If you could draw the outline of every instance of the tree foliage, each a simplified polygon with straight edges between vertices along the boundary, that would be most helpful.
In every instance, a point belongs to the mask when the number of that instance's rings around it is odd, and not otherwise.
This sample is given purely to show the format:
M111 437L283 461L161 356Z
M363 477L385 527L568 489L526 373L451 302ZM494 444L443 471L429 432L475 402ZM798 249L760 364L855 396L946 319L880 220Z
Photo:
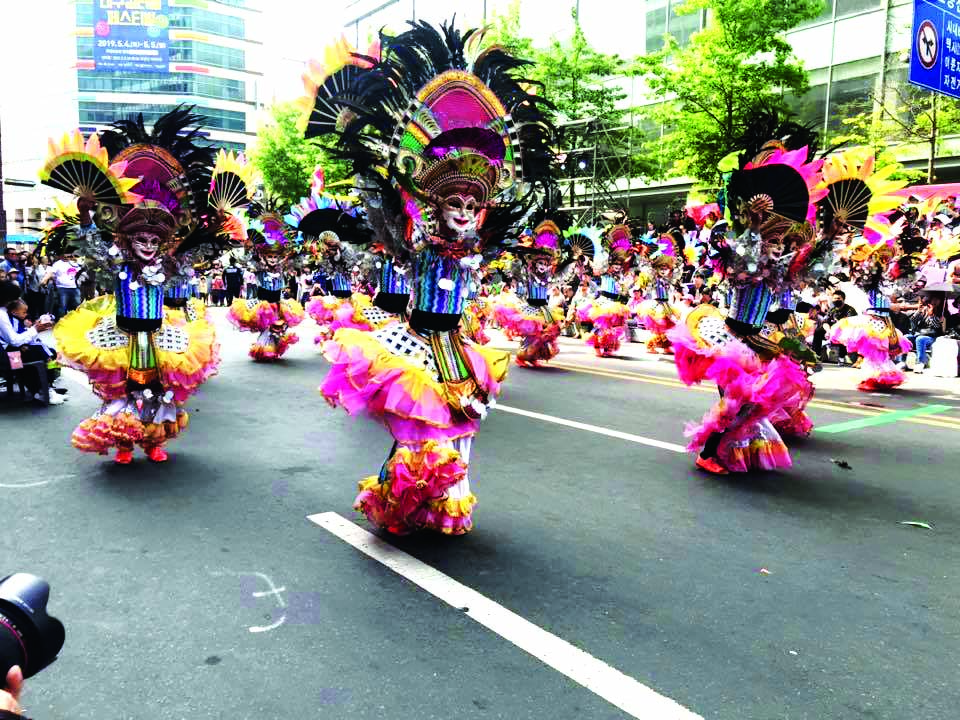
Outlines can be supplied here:
M330 150L335 142L335 138L305 139L297 127L299 112L293 103L282 103L271 107L271 122L260 128L251 160L263 178L267 190L285 204L293 204L309 194L312 175L317 165L323 165L327 185L348 178L350 174L348 165L344 162L333 158Z
M662 157L667 175L688 175L709 183L717 179L717 163L734 149L752 116L764 112L789 116L785 94L802 95L808 88L807 74L784 37L785 32L821 13L823 0L687 0L677 11L683 14L707 11L708 21L705 28L694 34L683 48L669 35L661 51L638 58L633 70L645 77L652 98L663 101L645 110L647 117L664 125L666 130L662 145L656 149Z
M642 164L647 157L641 152L643 134L633 121L633 110L626 101L628 97L621 84L613 83L627 75L629 63L618 56L601 52L589 44L581 26L574 6L570 10L574 33L567 39L552 39L548 46L539 48L520 31L520 0L513 0L505 12L494 17L491 39L516 56L531 61L531 65L521 71L525 78L538 84L542 93L555 107L560 159L569 175L583 175L596 172L601 181L648 175L648 168ZM596 160L592 152L586 154L566 153L574 146L579 148L597 146ZM590 125L570 125L579 121L589 121ZM583 168L580 163L594 164L598 167Z

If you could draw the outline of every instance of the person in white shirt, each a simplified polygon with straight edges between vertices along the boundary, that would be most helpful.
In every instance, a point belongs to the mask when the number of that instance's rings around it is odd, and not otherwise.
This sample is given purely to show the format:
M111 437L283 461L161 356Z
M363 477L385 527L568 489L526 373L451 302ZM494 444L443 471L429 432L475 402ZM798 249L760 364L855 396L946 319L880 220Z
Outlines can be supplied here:
M24 300L18 298L8 301L0 309L0 346L6 356L2 361L6 364L12 361L11 353L18 353L20 362L24 364L41 360L44 364L39 371L47 374L49 390L48 398L40 397L40 378L31 373L25 374L24 381L33 399L55 405L63 404L64 399L51 384L53 380L46 364L51 358L51 350L39 339L39 332L49 329L54 325L52 319L45 316L32 323L27 319L28 307ZM3 294L8 297L8 293Z
M53 280L55 284L59 298L59 307L58 312L61 317L79 306L81 300L80 291L77 285L77 276L81 268L75 254L65 254L52 265L47 275L41 283L45 285Z

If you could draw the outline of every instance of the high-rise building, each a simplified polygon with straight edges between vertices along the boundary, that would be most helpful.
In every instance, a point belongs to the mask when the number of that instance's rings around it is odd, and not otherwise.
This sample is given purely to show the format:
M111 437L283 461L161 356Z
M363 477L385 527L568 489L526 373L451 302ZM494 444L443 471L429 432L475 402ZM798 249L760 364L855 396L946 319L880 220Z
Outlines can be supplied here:
M842 119L872 107L874 98L890 94L890 88L907 83L907 62L912 36L912 0L825 0L821 15L786 34L788 41L810 74L810 90L802 97L788 100L801 121L820 127L828 137L841 129ZM671 33L682 45L708 21L706 12L682 13L683 0L641 0L633 4L612 0L578 1L522 0L519 6L522 32L542 47L553 37L569 38L573 27L570 11L576 7L585 36L599 50L629 58L661 49L665 33ZM404 20L414 19L437 23L452 18L453 8L442 0L348 0L345 33L350 41L362 46L382 27L402 30ZM623 183L622 194L634 214L660 214L668 204L682 200L692 183L676 178L658 185L642 187L637 183ZM464 27L488 21L508 8L511 0L463 0L456 7L458 25ZM950 138L941 143L936 161L938 182L960 181L960 139ZM623 104L635 107L659 101L644 94L643 84L632 77L610 80L628 94ZM928 149L921 144L904 143L895 148L898 158L910 168L925 169ZM653 135L662 129L644 126Z
M0 103L3 137L3 175L18 184L4 186L8 236L36 235L34 228L41 227L58 193L42 186L26 187L25 182L35 181L46 156L47 140L77 126L86 135L102 130L118 118L142 113L146 125L179 104L195 105L197 113L204 116L207 139L216 146L243 152L255 138L265 60L261 35L263 0L39 0L24 4L20 27L42 27L45 38L41 48L31 53L28 41L19 49L22 72L15 71L17 57L6 58L7 75ZM163 16L165 51L162 64L145 71L95 66L94 43L105 38L94 26L96 17L108 11L155 12Z
M180 103L196 104L198 113L205 117L210 141L228 149L244 150L255 134L254 116L263 63L260 57L262 42L256 32L261 13L258 0L165 0L169 28L169 64L166 72L148 73L99 69L94 64L94 3L102 0L75 0L76 18L76 73L78 116L81 127L101 129L120 116L142 113L147 124Z

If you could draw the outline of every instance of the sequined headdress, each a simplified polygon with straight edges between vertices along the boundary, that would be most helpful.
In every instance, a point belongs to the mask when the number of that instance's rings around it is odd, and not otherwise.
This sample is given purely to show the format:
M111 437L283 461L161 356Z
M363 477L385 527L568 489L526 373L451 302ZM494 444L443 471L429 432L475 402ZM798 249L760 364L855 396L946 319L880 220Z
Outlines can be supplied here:
M458 195L471 198L479 208L488 208L483 233L485 243L502 241L527 209L521 206L531 188L549 180L553 161L545 101L529 91L513 72L527 64L494 47L482 49L483 32L471 30L462 34L451 25L442 25L442 32L424 22L411 24L411 29L397 36L381 35L381 56L338 100L354 115L342 132L343 154L353 161L355 172L366 178L388 178L385 203L401 207L412 223L406 230L409 240L438 233L437 207L446 199Z

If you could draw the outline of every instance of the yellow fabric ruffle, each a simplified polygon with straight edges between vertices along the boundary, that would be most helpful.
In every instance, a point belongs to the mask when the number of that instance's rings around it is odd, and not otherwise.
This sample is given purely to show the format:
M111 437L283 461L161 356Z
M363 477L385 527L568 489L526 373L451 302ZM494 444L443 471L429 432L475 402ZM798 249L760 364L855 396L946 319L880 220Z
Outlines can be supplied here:
M369 333L350 328L341 328L335 332L332 342L347 352L359 350L371 365L369 372L370 377L379 377L393 370L402 371L398 381L403 389L410 397L419 402L427 392L433 393L438 399L445 397L445 387L433 377L433 369L427 369L423 364L422 356L394 356ZM510 358L509 353L490 349L465 341L466 346L479 355L484 362L490 376L499 383L506 377Z
M114 349L97 347L90 342L88 335L102 320L115 317L116 307L114 296L99 296L84 303L61 319L54 328L54 336L62 364L87 372L95 373L100 381L94 386L101 397L115 397L122 392L126 380L117 376L129 367L130 355L129 343ZM188 343L184 352L180 353L155 348L158 365L165 380L189 379L188 385L195 384L199 377L213 375L220 356L213 325L201 313L196 321L187 321L184 309L164 308L164 324L184 329L188 336Z
M591 321L596 321L598 317L617 316L627 320L631 317L631 311L627 306L621 303L610 301L612 302L594 303L591 307L589 314Z
M111 295L103 295L85 302L59 320L53 329L53 333L61 364L83 371L94 370L102 372L116 372L129 367L130 344L114 349L99 348L90 343L87 335L103 318L115 315L115 298Z

